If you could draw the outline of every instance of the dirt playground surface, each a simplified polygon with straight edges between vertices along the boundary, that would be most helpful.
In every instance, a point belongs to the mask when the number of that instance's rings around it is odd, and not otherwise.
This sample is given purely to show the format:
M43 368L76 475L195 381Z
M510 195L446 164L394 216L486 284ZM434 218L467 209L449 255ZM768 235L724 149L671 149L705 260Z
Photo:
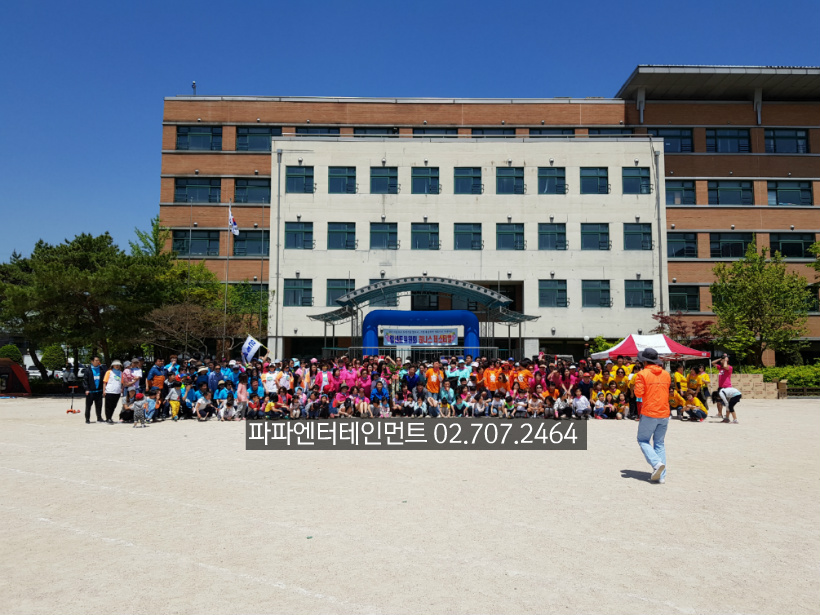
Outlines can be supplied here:
M327 451L245 452L243 423L166 422L135 430L129 425L85 424L83 414L66 415L66 400L0 400L0 519L4 531L0 553L0 612L11 613L817 613L820 609L820 531L820 401L744 401L738 406L740 425L671 422L667 438L669 471L665 486L647 482L649 468L637 447L635 422L591 421L588 451L533 452L513 451Z

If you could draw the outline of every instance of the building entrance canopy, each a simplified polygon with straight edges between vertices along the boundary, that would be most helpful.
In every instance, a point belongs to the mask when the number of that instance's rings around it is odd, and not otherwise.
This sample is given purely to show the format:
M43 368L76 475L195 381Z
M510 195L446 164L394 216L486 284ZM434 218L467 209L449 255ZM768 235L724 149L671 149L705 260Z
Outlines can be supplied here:
M336 301L340 308L326 313L308 316L310 319L332 325L340 324L354 318L357 311L373 302L383 303L414 292L427 293L443 293L482 305L488 321L512 325L538 320L539 316L530 316L508 309L511 299L486 287L469 282L447 278L421 276L401 278L379 281L352 291L340 297Z

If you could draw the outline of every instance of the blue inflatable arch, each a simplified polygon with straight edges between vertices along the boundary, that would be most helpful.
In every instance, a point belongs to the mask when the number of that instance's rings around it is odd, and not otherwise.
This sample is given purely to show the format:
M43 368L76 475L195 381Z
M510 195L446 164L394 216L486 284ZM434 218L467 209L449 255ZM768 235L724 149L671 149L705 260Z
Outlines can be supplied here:
M465 310L422 311L373 310L366 315L363 321L362 327L363 353L372 355L378 353L379 340L378 327L382 325L393 325L419 327L448 326L460 325L464 327L464 353L477 357L479 350L479 322L477 316L472 312Z

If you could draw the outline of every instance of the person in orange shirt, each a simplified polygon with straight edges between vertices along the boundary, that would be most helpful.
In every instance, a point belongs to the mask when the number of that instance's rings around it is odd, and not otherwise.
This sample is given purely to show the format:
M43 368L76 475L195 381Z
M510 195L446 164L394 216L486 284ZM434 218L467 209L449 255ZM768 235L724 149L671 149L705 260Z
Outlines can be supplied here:
M496 360L493 364L485 369L483 373L483 379L485 387L491 394L497 390L499 385L500 361Z
M634 393L638 399L642 400L641 413L637 436L638 442L647 461L652 467L651 480L665 483L666 466L665 437L670 417L669 396L669 389L671 385L671 375L663 369L661 361L655 349L648 348L638 353L638 359L646 366L635 377Z
M533 374L528 368L526 363L516 369L514 373L515 381L519 383L520 389L525 392L529 390L531 382L533 378Z
M444 378L444 373L440 370L440 361L435 361L432 368L428 369L425 374L426 380L426 388L431 397L436 400L439 398L441 384Z

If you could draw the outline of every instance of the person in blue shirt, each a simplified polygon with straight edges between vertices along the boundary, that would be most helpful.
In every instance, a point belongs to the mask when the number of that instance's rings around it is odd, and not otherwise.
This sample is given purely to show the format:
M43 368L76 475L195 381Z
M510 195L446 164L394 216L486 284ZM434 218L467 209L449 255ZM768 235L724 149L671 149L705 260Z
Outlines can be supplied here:
M213 401L220 401L228 398L228 391L226 386L227 382L223 380L219 380L216 390L213 396Z
M207 367L201 366L197 371L194 377L194 385L196 390L199 390L203 384L208 385L208 379L209 375Z
M85 415L86 423L90 423L90 412L92 403L95 407L98 423L106 422L102 416L103 388L103 377L107 369L101 363L99 357L92 357L91 365L86 371L83 378L83 383L85 388L86 402Z
M194 385L188 384L186 387L184 399L184 407L183 418L193 418L193 409L195 404L199 397L203 395L203 391L207 389L207 384L204 385L204 389L198 390Z
M248 391L249 395L253 395L254 393L258 395L260 399L264 398L265 394L265 390L263 386L259 384L258 379L253 379L250 386Z
M371 392L371 404L370 411L376 416L379 411L379 407L383 401L387 401L389 404L389 392L385 389L381 380L377 380L375 388Z
M224 379L219 365L216 365L213 370L208 377L208 387L211 392L215 393L221 380L224 385Z

